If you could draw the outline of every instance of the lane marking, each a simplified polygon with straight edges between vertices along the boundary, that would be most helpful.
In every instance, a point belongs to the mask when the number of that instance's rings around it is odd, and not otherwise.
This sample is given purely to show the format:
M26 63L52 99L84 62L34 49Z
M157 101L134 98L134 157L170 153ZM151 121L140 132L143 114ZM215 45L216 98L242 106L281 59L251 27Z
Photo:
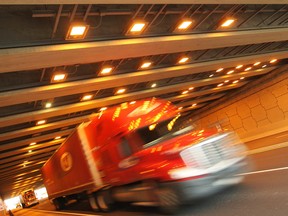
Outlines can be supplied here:
M250 154L248 155L253 154L262 153L268 151L275 150L281 148L288 147L288 142L284 142L282 143L281 143L265 147L263 147L247 151L247 154Z
M248 175L262 173L272 172L275 171L288 170L288 167L281 167L283 168L278 168L265 170L257 171L250 172L239 174L236 176Z
M57 214L57 215L61 214L66 215L85 216L101 216L103 215L89 214L75 213L65 212L55 211L51 211L43 210L33 209L33 211L44 212L53 214Z

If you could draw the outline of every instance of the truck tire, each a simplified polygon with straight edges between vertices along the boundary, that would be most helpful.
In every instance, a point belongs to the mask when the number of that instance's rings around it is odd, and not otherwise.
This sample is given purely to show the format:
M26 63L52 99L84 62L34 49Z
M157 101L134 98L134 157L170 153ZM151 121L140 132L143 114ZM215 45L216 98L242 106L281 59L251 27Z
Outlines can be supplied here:
M159 205L160 211L166 214L174 214L179 210L181 203L179 195L176 192L176 191L171 188L165 187L161 188L159 188L157 189L157 193Z
M53 200L54 207L55 205L56 210L61 210L65 208L65 199L62 197L60 197Z
M100 212L99 204L98 206L97 199L97 195L95 194L91 194L89 197L89 202L90 206L93 210L94 211L98 212L99 210Z
M97 203L101 211L106 212L108 212L112 210L113 206L114 203L111 195L109 190L103 190L98 192L97 193L96 197L97 199Z

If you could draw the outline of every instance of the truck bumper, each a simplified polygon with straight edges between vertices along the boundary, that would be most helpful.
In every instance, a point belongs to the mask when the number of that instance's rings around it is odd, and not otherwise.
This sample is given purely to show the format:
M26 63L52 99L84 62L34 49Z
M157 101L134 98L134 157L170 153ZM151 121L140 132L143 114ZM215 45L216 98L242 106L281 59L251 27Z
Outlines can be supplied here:
M230 186L240 183L244 177L239 175L240 173L247 172L248 166L247 160L243 159L234 164L216 173L213 173L197 179L193 179L185 181L185 180L166 183L162 184L165 187L173 188L179 196L181 198L181 202L185 203L186 202L192 200L204 198L216 193Z

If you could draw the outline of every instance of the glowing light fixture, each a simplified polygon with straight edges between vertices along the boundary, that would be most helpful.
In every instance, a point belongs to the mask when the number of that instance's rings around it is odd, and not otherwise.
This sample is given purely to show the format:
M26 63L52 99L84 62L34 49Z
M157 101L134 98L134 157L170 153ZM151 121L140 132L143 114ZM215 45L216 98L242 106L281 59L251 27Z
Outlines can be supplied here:
M56 140L61 138L61 136L56 136L54 139Z
M72 23L69 28L66 36L66 40L75 40L84 39L88 31L89 27L90 26L85 23Z
M247 71L248 71L252 69L253 68L249 67L244 70Z
M135 104L137 102L135 101L131 101L130 104Z
M191 105L193 106L191 107L194 107L198 105L195 103Z
M257 62L252 65L256 66L258 65L261 64L261 62Z
M223 83L221 83L217 85L218 87L223 86Z
M209 74L209 77L213 77L214 75L215 74L211 74L210 76Z
M184 109L183 108L183 107L179 107L178 110Z
M233 81L233 84L240 82L238 81L240 80L237 80Z
M63 71L58 71L60 72L55 72L52 77L51 81L52 83L65 81L65 80L67 77L67 73Z
M107 107L103 107L99 109L99 111L103 111L107 110Z
M235 69L239 69L243 67L243 65L239 65L235 67L237 68Z
M274 63L278 61L277 59L273 59L269 62L272 63Z
M190 59L188 57L184 57L182 58L177 62L181 64L181 63L185 63Z
M224 83L227 83L231 80L225 80Z
M262 68L268 67L267 66L267 65L263 65Z
M193 90L195 88L193 87L189 87L188 91L189 90Z
M52 103L51 102L47 102L45 105L45 108L51 108L52 107Z
M100 74L102 75L106 75L112 72L113 68L114 67L109 66L105 66L101 69Z
M46 123L46 120L40 120L36 122L36 125L41 125Z
M145 62L139 67L142 69L144 69L150 67L152 64L152 62Z
M240 80L246 79L245 78L245 77L241 77Z
M221 24L221 27L228 27L232 25L235 21L235 19L231 18L227 19Z
M126 34L130 34L135 35L140 34L144 31L147 26L147 22L146 22L142 20L136 20L138 21L134 21L131 26L128 30Z
M35 145L36 145L36 142L33 142L29 144L30 146Z
M32 151L33 150L29 150L28 153L31 153Z
M190 91L186 90L181 93L182 94L186 94Z
M85 101L90 100L94 97L93 96L92 94L87 94L83 96L82 95L81 101Z
M124 88L120 88L122 89L118 89L116 92L116 94L121 94L125 92L127 90Z
M231 74L234 73L234 70L231 70L227 72L227 74Z
M157 85L158 84L154 83L150 86L153 88L157 86Z
M192 24L193 20L192 22L192 19L188 18L185 18L181 20L174 31L184 31L190 28Z
M220 68L216 70L217 73L223 71L224 69L225 68Z

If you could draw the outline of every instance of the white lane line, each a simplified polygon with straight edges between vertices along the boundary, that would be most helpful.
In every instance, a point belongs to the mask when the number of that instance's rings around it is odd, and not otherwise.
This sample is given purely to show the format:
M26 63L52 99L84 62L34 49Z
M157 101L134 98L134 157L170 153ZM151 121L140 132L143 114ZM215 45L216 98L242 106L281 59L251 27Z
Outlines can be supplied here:
M283 168L279 168L264 170L258 171L250 172L239 174L236 176L248 175L262 173L272 172L275 171L288 170L288 167L281 167Z
M284 142L282 143L281 143L265 147L259 148L252 150L247 151L247 154L255 154L264 152L273 150L281 148L288 147L288 142Z
M81 216L100 216L102 215L89 214L73 213L67 212L53 211L39 210L33 209L33 211L44 212L52 214L55 214L60 215L58 214L66 215Z

